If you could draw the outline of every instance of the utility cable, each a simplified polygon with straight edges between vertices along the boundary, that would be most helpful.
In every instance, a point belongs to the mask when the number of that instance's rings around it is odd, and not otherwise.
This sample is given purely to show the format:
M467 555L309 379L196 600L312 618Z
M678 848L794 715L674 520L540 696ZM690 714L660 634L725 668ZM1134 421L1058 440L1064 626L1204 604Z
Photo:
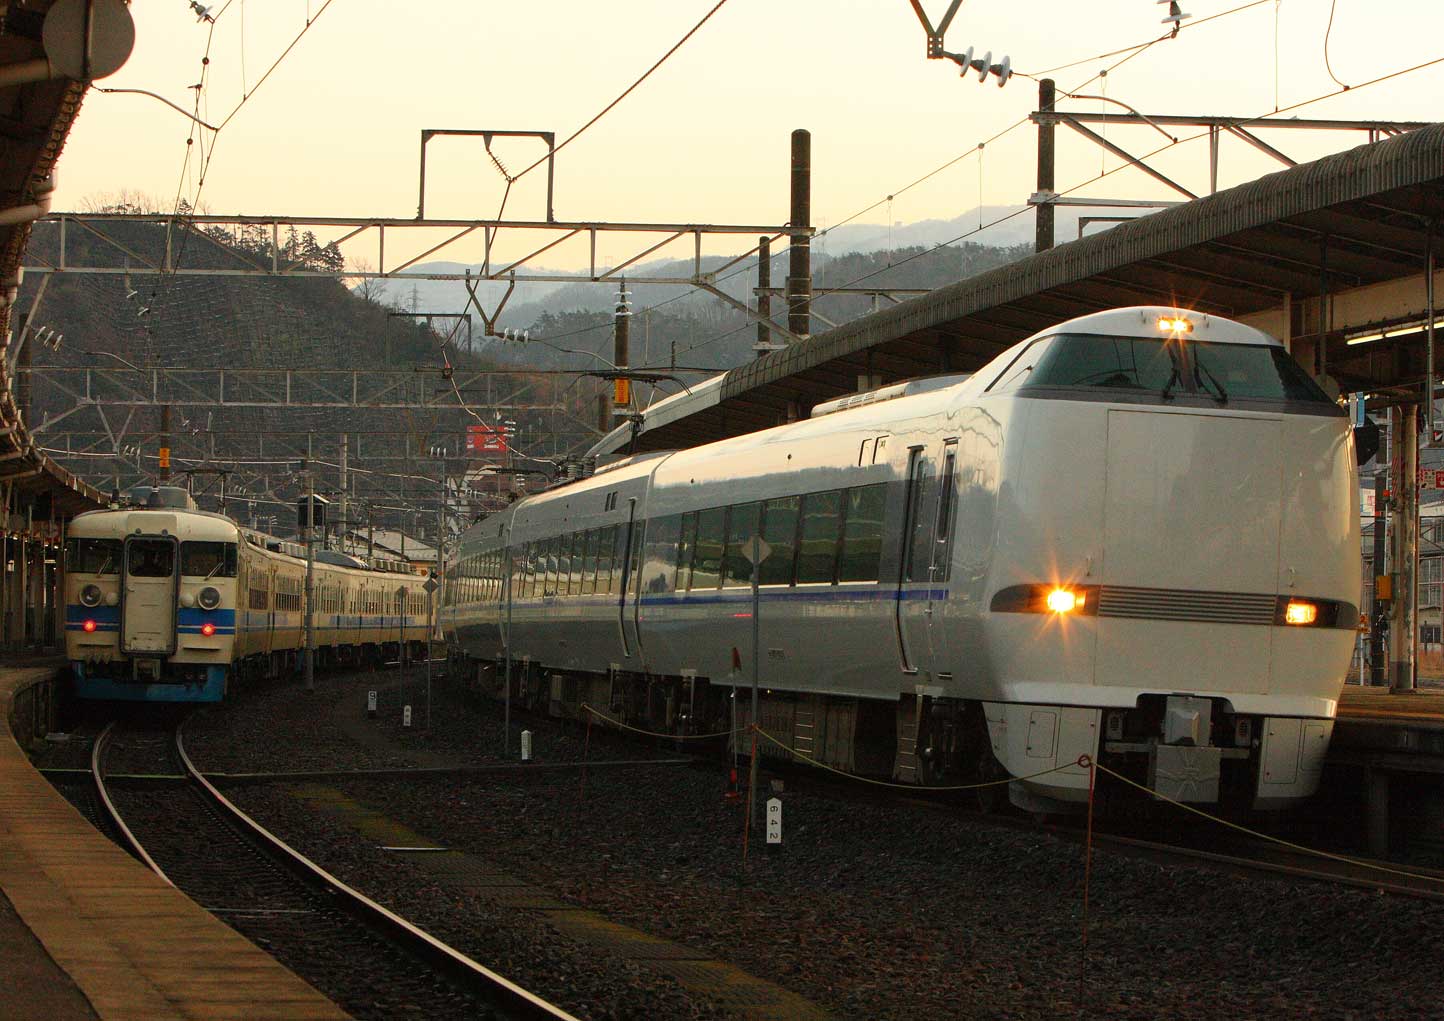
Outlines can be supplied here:
M677 42L637 79L619 95L588 121L560 143L545 156L541 157L514 176L514 180L519 179L550 159L595 124L625 99L698 32L725 4L728 0L720 0Z
M1334 82L1345 90L1350 88L1335 75L1332 69L1329 54L1329 44L1336 12L1337 0L1331 0L1327 26L1322 48L1326 71Z

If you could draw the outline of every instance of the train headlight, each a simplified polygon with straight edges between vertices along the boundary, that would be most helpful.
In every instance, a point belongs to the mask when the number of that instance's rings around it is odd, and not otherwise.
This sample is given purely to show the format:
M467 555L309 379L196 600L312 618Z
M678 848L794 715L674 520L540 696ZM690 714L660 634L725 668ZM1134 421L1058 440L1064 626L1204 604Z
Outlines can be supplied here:
M207 622L201 625L200 632L204 637L210 637L215 634L216 628L214 624L210 622Z
M199 591L197 598L198 603L203 609L212 610L219 606L221 599L221 594L218 589L212 586L207 586Z
M1080 607L1084 600L1083 593L1063 588L1055 588L1047 593L1045 603L1049 611L1056 613L1064 613L1071 612Z
M1181 316L1162 316L1157 321L1158 329L1162 332L1178 335L1192 332L1193 324L1190 320Z
M94 607L99 605L103 598L103 594L99 586L92 584L87 584L82 589L80 593L80 600L82 604L88 607Z
M1285 623L1291 625L1306 626L1315 624L1318 618L1319 608L1316 603L1300 600L1290 600L1286 606L1284 616Z
M990 610L994 612L1029 613L1077 616L1081 615L1092 616L1097 614L1097 586L1085 586L1049 584L1025 584L1007 587L995 593L990 603Z
M97 626L96 621L92 619L88 619L83 622L82 628L85 633L95 633Z

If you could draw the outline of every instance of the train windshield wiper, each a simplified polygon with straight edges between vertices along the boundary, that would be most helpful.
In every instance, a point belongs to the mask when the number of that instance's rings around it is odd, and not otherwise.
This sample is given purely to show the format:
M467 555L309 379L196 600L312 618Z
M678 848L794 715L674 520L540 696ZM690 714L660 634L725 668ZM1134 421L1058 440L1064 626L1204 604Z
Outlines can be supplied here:
M1175 364L1168 381L1161 391L1161 396L1163 400L1168 400L1172 399L1172 392L1174 387L1181 382L1181 375L1176 364Z
M1206 376L1213 386L1217 394L1216 399L1219 404L1226 404L1229 399L1227 391L1208 368L1204 366L1195 351L1194 356L1194 374L1195 382L1200 388L1204 388L1202 376Z
M207 581L210 580L223 565L223 560L218 560L217 562L203 580Z

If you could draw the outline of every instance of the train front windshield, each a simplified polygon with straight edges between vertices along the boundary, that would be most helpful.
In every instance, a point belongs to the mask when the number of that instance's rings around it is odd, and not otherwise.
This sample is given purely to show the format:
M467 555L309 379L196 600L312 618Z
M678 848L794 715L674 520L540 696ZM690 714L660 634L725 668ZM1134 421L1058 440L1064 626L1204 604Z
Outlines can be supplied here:
M1065 334L1039 340L1004 376L1019 379L1019 389L1080 388L1151 392L1164 399L1181 394L1205 396L1223 402L1242 400L1336 405L1287 352L1277 346L1212 343L1192 340Z
M132 539L127 546L127 574L134 577L151 578L161 578L170 577L174 572L174 544L168 540L140 540Z

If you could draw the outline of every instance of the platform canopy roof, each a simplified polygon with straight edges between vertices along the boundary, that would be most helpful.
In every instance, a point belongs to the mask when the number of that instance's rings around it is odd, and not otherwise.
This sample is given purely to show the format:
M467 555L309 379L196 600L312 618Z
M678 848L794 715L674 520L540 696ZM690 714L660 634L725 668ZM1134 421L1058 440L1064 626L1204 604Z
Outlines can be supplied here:
M597 453L690 446L804 417L814 404L857 390L860 377L882 376L882 381L976 369L1008 346L1061 321L1097 310L1129 305L1173 305L1243 319L1284 339L1308 369L1332 378L1344 392L1423 386L1423 350L1418 323L1424 311L1425 260L1430 232L1444 233L1444 193L1444 125L1433 125L1304 164L1113 227L831 329L725 373L718 381L659 403L637 427L618 428L597 447ZM1349 345L1350 338L1398 328L1375 342Z
M87 87L86 83L67 79L52 80L0 87L0 338L11 337L14 290L18 286L20 261L30 236L30 222L6 223L4 211L32 204L49 191L52 174ZM28 508L34 518L64 517L102 505L103 495L40 452L23 418L24 393L18 393L11 372L11 350L7 344L0 362L0 483L10 487L10 510L22 517ZM0 15L0 66L22 63L45 56L40 34L51 0L33 0L25 4L8 4Z

